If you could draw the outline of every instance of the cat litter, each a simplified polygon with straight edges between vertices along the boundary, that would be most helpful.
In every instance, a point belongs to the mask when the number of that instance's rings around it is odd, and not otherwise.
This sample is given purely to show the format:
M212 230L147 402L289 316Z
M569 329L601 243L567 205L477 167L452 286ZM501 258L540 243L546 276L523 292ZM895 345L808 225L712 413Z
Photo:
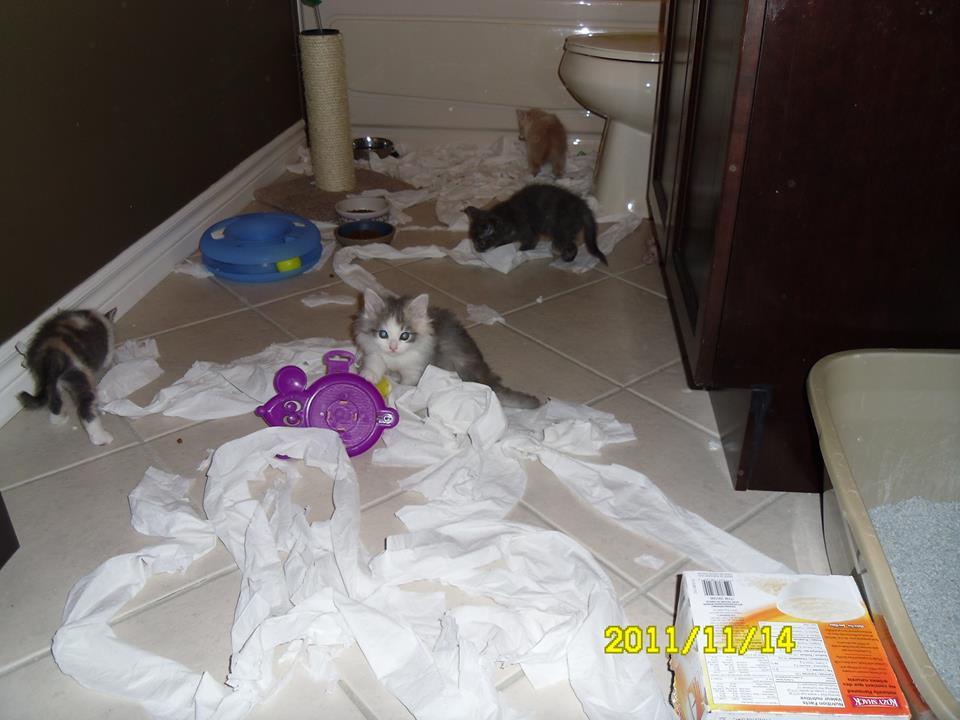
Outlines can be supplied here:
M960 701L960 564L956 556L960 541L960 502L936 502L919 496L891 504L878 506L870 510L869 514L913 626L939 675L953 696Z

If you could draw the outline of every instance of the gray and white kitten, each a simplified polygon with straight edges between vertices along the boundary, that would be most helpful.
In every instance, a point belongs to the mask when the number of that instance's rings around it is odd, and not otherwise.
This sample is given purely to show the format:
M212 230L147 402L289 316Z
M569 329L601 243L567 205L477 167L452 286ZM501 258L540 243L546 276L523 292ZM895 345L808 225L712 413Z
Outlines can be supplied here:
M96 375L112 363L114 354L113 310L105 314L90 310L70 310L58 313L44 322L31 340L25 355L26 365L35 378L36 395L21 391L17 397L25 408L49 407L51 423L58 425L66 423L68 418L64 411L61 391L66 390L74 400L81 421L93 445L103 445L112 442L113 436L103 428L97 409Z
M505 407L536 408L541 404L537 398L505 387L485 361L479 348L463 326L450 311L429 305L429 295L423 294L416 297L382 298L373 290L365 290L362 311L353 324L354 339L361 352L361 375L375 384L383 375L393 375L403 384L416 385L428 364L459 374L461 380L489 385Z

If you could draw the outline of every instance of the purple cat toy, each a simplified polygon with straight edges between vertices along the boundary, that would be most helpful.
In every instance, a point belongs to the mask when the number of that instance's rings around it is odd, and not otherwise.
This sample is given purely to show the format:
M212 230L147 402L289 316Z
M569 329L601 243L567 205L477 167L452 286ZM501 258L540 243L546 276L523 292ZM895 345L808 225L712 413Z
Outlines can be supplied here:
M274 384L277 394L254 411L270 426L327 428L338 432L350 457L363 453L376 443L384 429L396 426L399 420L397 409L387 407L378 389L364 378L350 371L355 355L343 350L332 350L324 355L323 360L327 368L326 375L307 387L307 375L297 366L283 366L275 375Z

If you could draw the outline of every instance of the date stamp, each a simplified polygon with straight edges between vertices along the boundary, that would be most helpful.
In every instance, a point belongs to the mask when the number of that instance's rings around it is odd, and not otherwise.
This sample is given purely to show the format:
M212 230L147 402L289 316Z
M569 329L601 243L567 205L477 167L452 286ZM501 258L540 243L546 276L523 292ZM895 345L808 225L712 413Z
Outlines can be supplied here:
M702 649L705 654L732 654L743 655L753 650L765 654L772 654L779 650L787 654L792 653L796 645L793 639L792 626L784 625L774 638L772 627L767 625L754 626L721 626L722 639L717 637L717 627L710 625L691 627L681 647L677 645L676 628L669 625L661 629L654 625L644 627L636 626L607 626L604 631L604 639L608 641L603 651L608 654L637 654L643 652L650 654L664 653L686 655L693 649L699 635L703 637Z

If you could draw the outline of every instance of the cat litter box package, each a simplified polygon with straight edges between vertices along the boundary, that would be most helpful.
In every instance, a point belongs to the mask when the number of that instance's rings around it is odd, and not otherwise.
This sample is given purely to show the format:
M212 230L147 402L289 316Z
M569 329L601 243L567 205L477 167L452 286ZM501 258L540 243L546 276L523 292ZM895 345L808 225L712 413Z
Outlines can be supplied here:
M854 579L846 576L747 574L720 572L684 572L681 579L674 636L667 651L674 674L673 705L683 720L745 720L843 718L911 718L907 703L881 644Z

